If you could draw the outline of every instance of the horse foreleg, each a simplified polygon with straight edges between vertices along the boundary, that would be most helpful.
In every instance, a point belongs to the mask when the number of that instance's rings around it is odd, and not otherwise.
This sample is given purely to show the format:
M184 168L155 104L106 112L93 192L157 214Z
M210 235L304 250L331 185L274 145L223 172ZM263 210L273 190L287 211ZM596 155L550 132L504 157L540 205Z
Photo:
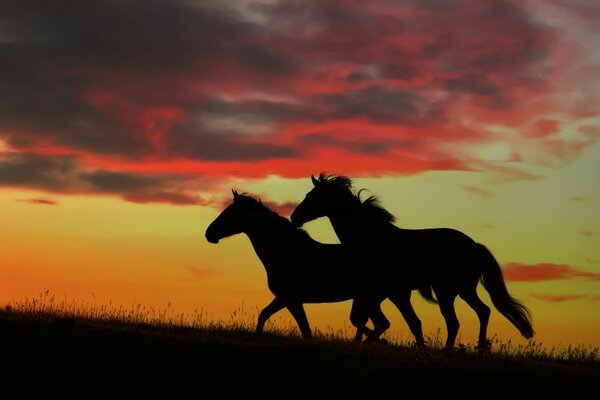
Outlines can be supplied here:
M368 338L373 335L373 331L366 326L368 319L368 315L362 300L353 300L350 316L350 320L352 324L356 327L356 333L353 341L357 343L362 341L363 335L366 334Z
M361 342L363 334L366 334L368 342L374 342L378 341L380 336L389 328L390 323L382 312L380 304L384 299L370 300L355 299L353 303L350 318L351 322L357 329L354 342ZM373 331L365 325L370 317L374 327Z
M380 339L380 337L391 325L389 321L385 316L381 309L381 299L371 305L370 310L371 308L370 317L374 325L374 329L371 335L368 335L368 342L383 342L388 343L384 339Z
M309 323L307 319L305 311L302 303L293 303L286 306L296 321L298 325L302 335L305 338L311 338L312 334Z
M259 333L263 331L265 323L271 316L285 307L285 305L283 301L277 297L272 300L272 302L263 309L260 313L258 317L258 323L256 328L256 332Z

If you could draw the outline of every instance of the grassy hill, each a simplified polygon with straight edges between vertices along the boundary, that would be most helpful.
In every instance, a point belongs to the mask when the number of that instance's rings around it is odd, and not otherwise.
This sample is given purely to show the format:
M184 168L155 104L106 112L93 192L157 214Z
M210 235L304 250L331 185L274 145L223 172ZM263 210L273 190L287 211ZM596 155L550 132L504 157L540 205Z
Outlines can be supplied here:
M133 322L115 319L61 316L54 313L17 311L7 307L0 314L1 373L0 380L3 389L12 388L21 393L36 393L45 398L52 396L64 398L144 398L151 394L167 393L169 398L264 398L275 399L412 398L509 399L544 396L582 398L596 390L600 381L600 363L597 353L554 357L542 354L478 354L467 350L447 352L437 349L420 350L396 345L366 344L355 345L343 340L317 339L308 341L292 336L273 334L258 335L246 329L211 326L206 328Z

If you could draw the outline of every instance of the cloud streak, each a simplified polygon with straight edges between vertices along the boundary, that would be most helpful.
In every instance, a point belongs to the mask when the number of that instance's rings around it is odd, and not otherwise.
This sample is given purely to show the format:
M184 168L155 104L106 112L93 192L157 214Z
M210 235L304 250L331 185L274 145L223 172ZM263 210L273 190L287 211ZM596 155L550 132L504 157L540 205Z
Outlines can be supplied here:
M58 205L58 202L54 200L41 198L31 198L27 199L21 199L16 201L38 205L49 205L51 206Z
M587 299L598 300L598 299L591 296L585 295L563 295L541 294L533 294L532 296L540 300L551 303L560 303L577 300L583 300Z
M212 278L221 274L221 272L213 267L205 266L201 266L185 265L183 268L192 275L196 278L202 280Z
M533 282L544 281L561 280L580 279L594 281L600 281L600 273L584 271L567 264L542 263L536 264L523 264L514 262L505 264L503 268L503 273L505 278L510 281L516 281Z
M78 163L77 157L72 155L42 155L22 153L6 153L0 155L0 187L19 187L44 191L51 193L78 194L88 194L119 197L127 201L138 203L168 203L176 205L205 205L210 202L194 192L207 190L213 186L213 180L198 175L133 173L112 171L100 169L94 170L88 170ZM51 200L35 199L28 199L30 203L45 204L50 204Z

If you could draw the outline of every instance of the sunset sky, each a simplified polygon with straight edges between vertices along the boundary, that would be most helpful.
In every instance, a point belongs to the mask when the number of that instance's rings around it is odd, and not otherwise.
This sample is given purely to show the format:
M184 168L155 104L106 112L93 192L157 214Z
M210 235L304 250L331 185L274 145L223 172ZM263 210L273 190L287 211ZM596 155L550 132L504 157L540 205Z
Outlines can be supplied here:
M531 308L537 341L550 346L576 344L600 346L600 27L600 4L595 0L504 0L312 1L274 0L0 1L0 304L35 297L48 289L56 298L127 306L138 305L187 313L199 309L210 318L225 320L239 307L253 315L272 300L265 273L246 236L239 235L212 245L203 238L206 227L231 200L231 189L254 194L286 217L311 188L310 175L324 172L352 177L357 187L371 190L404 228L453 227L486 245L501 263L510 293ZM325 331L349 327L350 302L306 306L311 327ZM413 294L413 303L427 333L447 332L439 310ZM513 326L492 307L489 335L526 344ZM457 298L461 341L476 341L477 320L473 311ZM338 242L326 218L304 225L317 241ZM400 313L387 301L382 304L396 334L411 339ZM290 314L282 310L273 320L286 325ZM483 287L478 287L483 299L492 306Z

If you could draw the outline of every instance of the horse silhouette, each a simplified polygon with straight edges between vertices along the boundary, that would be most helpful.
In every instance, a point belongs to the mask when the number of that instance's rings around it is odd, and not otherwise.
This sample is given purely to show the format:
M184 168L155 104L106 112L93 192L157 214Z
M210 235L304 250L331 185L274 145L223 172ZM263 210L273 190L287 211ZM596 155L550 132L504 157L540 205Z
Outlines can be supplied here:
M374 195L361 202L360 191L355 191L349 178L342 176L328 176L321 174L318 179L311 175L313 188L290 216L294 225L301 227L304 223L324 216L328 217L341 243L346 244L369 255L372 263L387 266L387 271L374 272L388 282L387 292L397 290L403 293L409 290L431 286L437 298L447 329L446 349L453 348L460 325L454 307L455 297L460 296L476 313L480 322L478 346L481 351L488 349L487 332L490 309L478 296L476 289L480 280L488 293L496 309L514 325L526 339L534 336L529 309L510 295L505 284L500 266L488 249L460 231L448 228L424 229L402 229L394 224L395 218L379 204ZM421 322L415 314L410 319L404 315L411 330L420 342Z
M374 293L365 291L361 282L364 273L365 265L360 263L344 244L325 244L312 239L304 230L296 228L288 219L277 214L255 198L232 190L233 200L207 228L205 236L210 243L218 243L220 239L244 232L248 237L267 274L269 288L276 298L259 313L256 331L262 332L266 321L275 313L286 307L297 323L303 337L309 338L313 335L303 307L304 303L326 303L346 301L356 298L364 299L353 303L350 318L351 322L357 326L357 340L362 339L362 331L375 340L379 335L365 327L366 323L363 319L371 318L375 332L383 332L391 325L381 310L380 305L384 298L378 298ZM360 326L360 338L358 333Z

